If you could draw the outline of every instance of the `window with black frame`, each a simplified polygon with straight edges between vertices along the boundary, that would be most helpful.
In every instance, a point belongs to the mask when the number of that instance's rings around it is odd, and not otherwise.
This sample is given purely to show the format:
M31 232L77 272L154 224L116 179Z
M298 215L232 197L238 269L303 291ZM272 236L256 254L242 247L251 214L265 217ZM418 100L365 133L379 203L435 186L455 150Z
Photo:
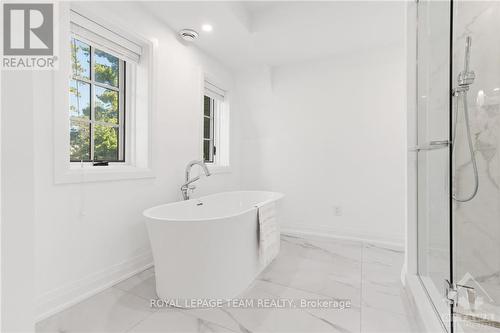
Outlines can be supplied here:
M69 91L70 95L69 102L70 123L69 127L70 135L70 162L125 162L125 154L125 61L110 53L104 51L88 42L85 42L73 37L71 41L71 59L72 73Z
M203 158L205 163L214 163L214 158L216 153L215 138L215 127L215 112L214 112L216 100L206 95L204 97L204 111L203 118L204 116L203 127Z

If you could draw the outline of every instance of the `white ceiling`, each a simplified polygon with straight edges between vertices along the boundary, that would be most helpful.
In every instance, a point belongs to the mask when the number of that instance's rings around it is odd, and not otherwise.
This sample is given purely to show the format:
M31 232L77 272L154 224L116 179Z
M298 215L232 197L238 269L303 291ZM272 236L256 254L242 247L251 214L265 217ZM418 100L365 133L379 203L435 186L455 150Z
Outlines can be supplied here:
M201 34L195 43L201 49L230 67L235 68L264 64L275 66L298 62L327 58L339 54L404 42L404 1L320 1L316 2L278 1L216 2L209 1L195 2L172 2L156 1L143 3L147 10L176 31L186 28L195 29ZM206 23L213 25L213 31L209 33L201 31L201 25Z

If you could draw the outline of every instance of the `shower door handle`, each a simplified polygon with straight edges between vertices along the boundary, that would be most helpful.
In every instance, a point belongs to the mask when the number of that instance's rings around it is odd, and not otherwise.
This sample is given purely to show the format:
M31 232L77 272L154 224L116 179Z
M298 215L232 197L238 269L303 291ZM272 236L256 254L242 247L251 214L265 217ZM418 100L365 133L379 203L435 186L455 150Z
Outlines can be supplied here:
M432 141L431 141L426 145L412 147L408 150L413 151L417 151L415 152L422 151L435 150L449 147L451 142L448 140L434 140Z
M430 147L443 148L448 147L450 145L450 141L448 140L436 140L434 141L430 141L429 145Z

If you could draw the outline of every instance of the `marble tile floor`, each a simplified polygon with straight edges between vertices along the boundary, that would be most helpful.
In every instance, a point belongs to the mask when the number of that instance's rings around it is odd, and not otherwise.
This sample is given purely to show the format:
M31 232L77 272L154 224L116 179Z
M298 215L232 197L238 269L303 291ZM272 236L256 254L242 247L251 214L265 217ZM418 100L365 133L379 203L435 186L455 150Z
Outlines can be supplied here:
M256 300L295 302L296 307L276 308L223 306L215 308L185 309L170 307L150 307L150 299L156 299L155 288L154 267L142 272L72 307L38 323L36 327L37 332L240 332L248 333L267 332L336 332L344 333L355 332L418 332L417 328L400 282L400 273L403 260L403 250L360 242L313 237L282 236L281 252L272 264L268 266L239 298L243 300ZM323 308L310 303L306 307L302 301L341 299L351 306Z

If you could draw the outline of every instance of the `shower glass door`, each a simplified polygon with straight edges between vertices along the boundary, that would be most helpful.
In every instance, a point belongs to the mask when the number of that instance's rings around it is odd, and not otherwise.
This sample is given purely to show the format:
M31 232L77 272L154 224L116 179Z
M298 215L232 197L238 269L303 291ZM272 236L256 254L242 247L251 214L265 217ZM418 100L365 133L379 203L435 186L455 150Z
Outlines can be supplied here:
M464 98L453 100L460 106L454 120L456 124L456 136L453 154L453 177L455 198L472 198L464 202L453 201L453 273L455 282L459 285L454 321L465 332L500 332L500 150L500 1L453 1L453 64L452 83L456 87L458 83L457 76L466 69L465 58L467 40L470 44L469 50L470 62L468 70L476 73L467 92L466 100L468 117L465 117ZM469 126L473 150L472 157L468 143L467 122ZM477 178L473 166L473 158L477 164ZM478 189L475 195L476 178Z
M418 274L435 308L448 332L452 330L451 306L446 300L445 283L452 280L451 271L451 226L450 205L451 185L450 168L451 154L449 142L450 138L450 55L451 1L420 0L418 4L417 89L417 121L418 145L416 149L418 156L418 198Z

